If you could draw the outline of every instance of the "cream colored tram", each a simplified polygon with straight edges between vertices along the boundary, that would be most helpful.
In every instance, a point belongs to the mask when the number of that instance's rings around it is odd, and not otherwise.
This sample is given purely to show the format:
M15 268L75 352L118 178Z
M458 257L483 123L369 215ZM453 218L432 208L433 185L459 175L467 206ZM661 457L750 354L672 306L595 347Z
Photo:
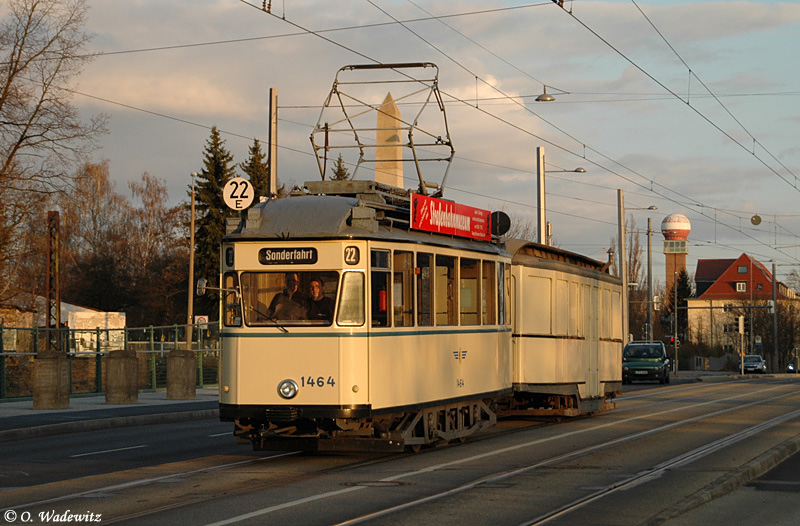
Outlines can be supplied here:
M236 423L236 435L259 449L337 450L342 449L394 450L459 439L495 422L492 400L510 395L512 387L510 296L510 256L494 242L411 229L409 197L370 181L348 181L345 186L322 182L327 195L302 195L262 203L248 210L244 219L224 237L221 249L221 314L223 347L220 365L220 417ZM331 313L312 306L312 281L314 289L322 289Z
M608 273L608 264L553 247L516 240L506 242L506 249L512 254L513 298L513 372L514 397L505 407L504 415L520 415L576 416L614 408L613 398L621 392L622 306L622 281Z

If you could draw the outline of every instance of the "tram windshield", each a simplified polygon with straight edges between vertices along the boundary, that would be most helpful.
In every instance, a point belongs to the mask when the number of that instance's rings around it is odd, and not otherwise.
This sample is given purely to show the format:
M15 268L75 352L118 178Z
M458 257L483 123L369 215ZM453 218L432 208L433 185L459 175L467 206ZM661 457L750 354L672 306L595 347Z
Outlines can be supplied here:
M278 324L282 326L301 325L315 325L324 326L331 325L334 314L339 277L336 271L314 272L282 271L280 272L242 272L240 279L245 321L248 326L274 325Z

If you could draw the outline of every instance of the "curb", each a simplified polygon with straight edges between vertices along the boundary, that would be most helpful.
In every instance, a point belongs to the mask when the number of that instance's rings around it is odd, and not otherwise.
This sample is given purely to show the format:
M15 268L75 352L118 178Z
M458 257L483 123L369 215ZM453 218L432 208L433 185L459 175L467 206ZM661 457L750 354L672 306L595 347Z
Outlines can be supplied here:
M61 434L109 429L120 427L126 427L172 423L215 418L219 418L219 409L209 409L207 410L189 411L118 417L84 420L37 426L25 428L0 431L0 442L4 442L34 438L56 434Z
M763 453L754 459L728 474L721 477L645 522L646 526L656 526L664 523L702 505L732 492L763 475L800 450L800 436L796 436Z

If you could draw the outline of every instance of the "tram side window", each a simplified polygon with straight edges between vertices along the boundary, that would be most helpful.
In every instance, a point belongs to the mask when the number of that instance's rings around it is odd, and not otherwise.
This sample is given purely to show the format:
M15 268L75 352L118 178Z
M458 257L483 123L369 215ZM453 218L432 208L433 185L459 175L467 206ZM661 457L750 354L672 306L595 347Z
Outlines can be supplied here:
M413 326L413 308L414 304L413 283L413 274L414 270L413 261L413 253L404 251L395 251L393 258L393 305L394 327L401 327Z
M337 323L341 326L364 326L365 320L364 287L365 281L363 272L345 272L342 276L342 284L339 303L337 313Z
M377 250L371 251L371 322L373 327L390 327L389 307L392 303L390 286L391 282L391 276L389 262L389 251Z
M457 310L458 292L456 286L456 267L455 262L456 258L451 256L436 255L435 280L435 295L436 325L456 325L457 321L458 309Z
M221 291L223 300L224 312L224 322L226 326L242 326L242 321L241 307L238 295L235 291L238 289L237 276L235 273L229 272L224 275L222 288L226 290Z
M481 302L482 324L493 325L497 323L496 310L496 282L495 263L491 261L482 261L481 290Z
M432 315L433 309L433 279L432 262L433 258L431 254L423 253L417 253L417 326L433 326L433 320Z
M459 275L460 283L460 319L461 325L476 325L480 323L479 314L479 305L481 304L479 290L479 263L476 259L460 258L460 271Z
M498 276L498 321L500 325L509 325L511 320L510 305L510 278L511 274L510 269L510 265L498 262L497 264Z

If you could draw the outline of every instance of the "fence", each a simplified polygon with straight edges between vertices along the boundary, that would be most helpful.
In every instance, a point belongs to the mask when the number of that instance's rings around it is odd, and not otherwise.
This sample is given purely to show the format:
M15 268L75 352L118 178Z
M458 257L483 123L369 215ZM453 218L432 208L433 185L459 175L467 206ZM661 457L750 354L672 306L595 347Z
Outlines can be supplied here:
M219 330L218 324L177 325L157 327L112 329L49 329L9 327L0 326L0 400L33 396L33 380L34 362L40 350L55 349L65 353L68 358L70 382L70 394L102 393L105 382L105 364L108 354L116 350L132 350L136 352L139 373L138 384L140 390L154 390L166 388L167 353L174 349L187 349L194 352L197 369L197 387L218 384Z

